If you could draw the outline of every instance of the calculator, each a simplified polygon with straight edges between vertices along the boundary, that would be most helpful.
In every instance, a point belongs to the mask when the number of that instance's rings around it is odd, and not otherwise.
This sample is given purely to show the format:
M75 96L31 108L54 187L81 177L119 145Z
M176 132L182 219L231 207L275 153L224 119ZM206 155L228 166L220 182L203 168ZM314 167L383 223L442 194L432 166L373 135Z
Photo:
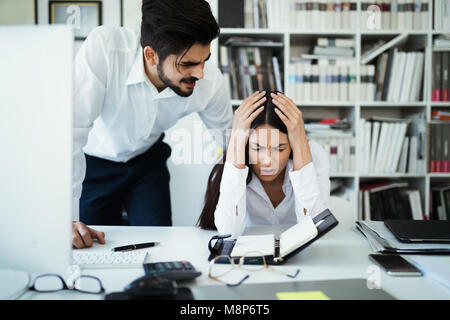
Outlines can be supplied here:
M201 272L197 271L192 264L188 261L172 261L168 262L143 263L144 270L146 275L153 275L162 278L170 280L180 281L187 280L191 280L201 275Z

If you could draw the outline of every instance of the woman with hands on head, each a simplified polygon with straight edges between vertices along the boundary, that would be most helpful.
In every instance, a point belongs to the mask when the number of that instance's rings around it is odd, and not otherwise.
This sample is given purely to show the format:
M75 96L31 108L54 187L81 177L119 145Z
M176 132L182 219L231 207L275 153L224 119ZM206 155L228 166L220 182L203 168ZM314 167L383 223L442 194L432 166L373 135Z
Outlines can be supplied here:
M227 150L222 159L213 169L209 177L203 210L197 223L200 227L206 229L216 229L222 234L231 234L235 238L242 234L247 226L254 224L277 225L294 225L306 216L313 217L329 207L330 192L329 163L328 155L320 145L314 142L308 142L304 126L302 113L292 100L280 92L264 92L257 92L246 98L235 112L232 126L232 130Z

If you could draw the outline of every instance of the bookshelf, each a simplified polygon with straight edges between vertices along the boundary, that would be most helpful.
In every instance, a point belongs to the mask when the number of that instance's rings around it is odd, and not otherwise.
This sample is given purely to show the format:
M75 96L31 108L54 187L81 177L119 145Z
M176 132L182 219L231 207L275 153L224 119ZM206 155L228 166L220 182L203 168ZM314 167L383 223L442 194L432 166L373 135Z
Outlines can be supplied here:
M324 117L330 117L343 116L347 117L351 125L350 131L356 139L355 153L356 159L354 169L349 172L331 172L330 180L340 179L347 190L343 196L349 199L354 209L354 219L358 219L359 205L359 185L377 178L397 182L408 182L409 186L420 190L420 197L423 212L429 217L430 190L435 184L444 183L450 183L450 173L430 173L428 166L428 143L425 149L426 154L424 169L414 173L379 173L365 172L361 171L362 156L362 146L359 138L362 134L360 128L361 119L368 119L374 116L391 117L399 118L416 114L422 114L427 124L431 121L431 111L437 110L450 111L450 102L436 102L431 100L432 78L432 64L433 38L443 34L450 34L450 30L434 30L434 0L421 1L429 7L423 25L406 30L390 29L367 30L361 27L364 14L361 2L356 0L356 15L354 15L354 28L345 30L337 28L316 29L280 28L221 28L221 36L212 44L213 56L219 66L219 47L222 40L230 36L267 37L275 38L284 43L284 54L282 67L284 71L283 82L283 90L289 97L293 96L292 89L289 85L290 60L296 53L301 45L310 46L318 37L339 38L346 38L353 39L355 44L354 59L356 67L356 95L352 101L337 101L329 99L322 101L305 101L301 99L295 99L296 104L301 108L305 117L317 115ZM379 39L390 39L405 32L408 37L402 48L424 52L423 71L420 100L403 102L383 101L366 101L360 96L361 82L361 59L363 46ZM208 0L217 18L219 7L218 0ZM242 99L233 99L232 103L235 108L240 105ZM376 58L370 62L376 64Z

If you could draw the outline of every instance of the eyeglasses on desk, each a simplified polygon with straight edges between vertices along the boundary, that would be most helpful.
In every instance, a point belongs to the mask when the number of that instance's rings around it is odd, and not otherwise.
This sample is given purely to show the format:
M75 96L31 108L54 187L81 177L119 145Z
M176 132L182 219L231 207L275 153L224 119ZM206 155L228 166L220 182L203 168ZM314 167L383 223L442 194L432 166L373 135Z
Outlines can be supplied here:
M234 259L228 255L221 255L214 258L210 262L208 277L213 280L217 281L231 287L238 286L251 276L248 274L235 284L229 283L223 280L224 276L234 270L239 268L246 271L251 272L266 270L279 273L290 278L296 278L300 272L298 268L294 274L289 274L267 264L264 254L257 251L252 251L246 253L239 258L239 262L236 264ZM226 263L223 262L225 259Z

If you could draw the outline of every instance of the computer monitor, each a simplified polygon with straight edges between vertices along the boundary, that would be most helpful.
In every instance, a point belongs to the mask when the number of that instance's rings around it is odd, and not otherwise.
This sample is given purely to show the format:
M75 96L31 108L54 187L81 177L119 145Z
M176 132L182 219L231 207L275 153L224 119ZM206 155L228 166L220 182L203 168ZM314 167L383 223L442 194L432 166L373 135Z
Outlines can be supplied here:
M44 272L57 272L63 276L70 262L71 246L72 193L71 189L72 173L72 114L73 32L65 26L4 26L0 28L0 230L0 268L28 271L32 274Z

